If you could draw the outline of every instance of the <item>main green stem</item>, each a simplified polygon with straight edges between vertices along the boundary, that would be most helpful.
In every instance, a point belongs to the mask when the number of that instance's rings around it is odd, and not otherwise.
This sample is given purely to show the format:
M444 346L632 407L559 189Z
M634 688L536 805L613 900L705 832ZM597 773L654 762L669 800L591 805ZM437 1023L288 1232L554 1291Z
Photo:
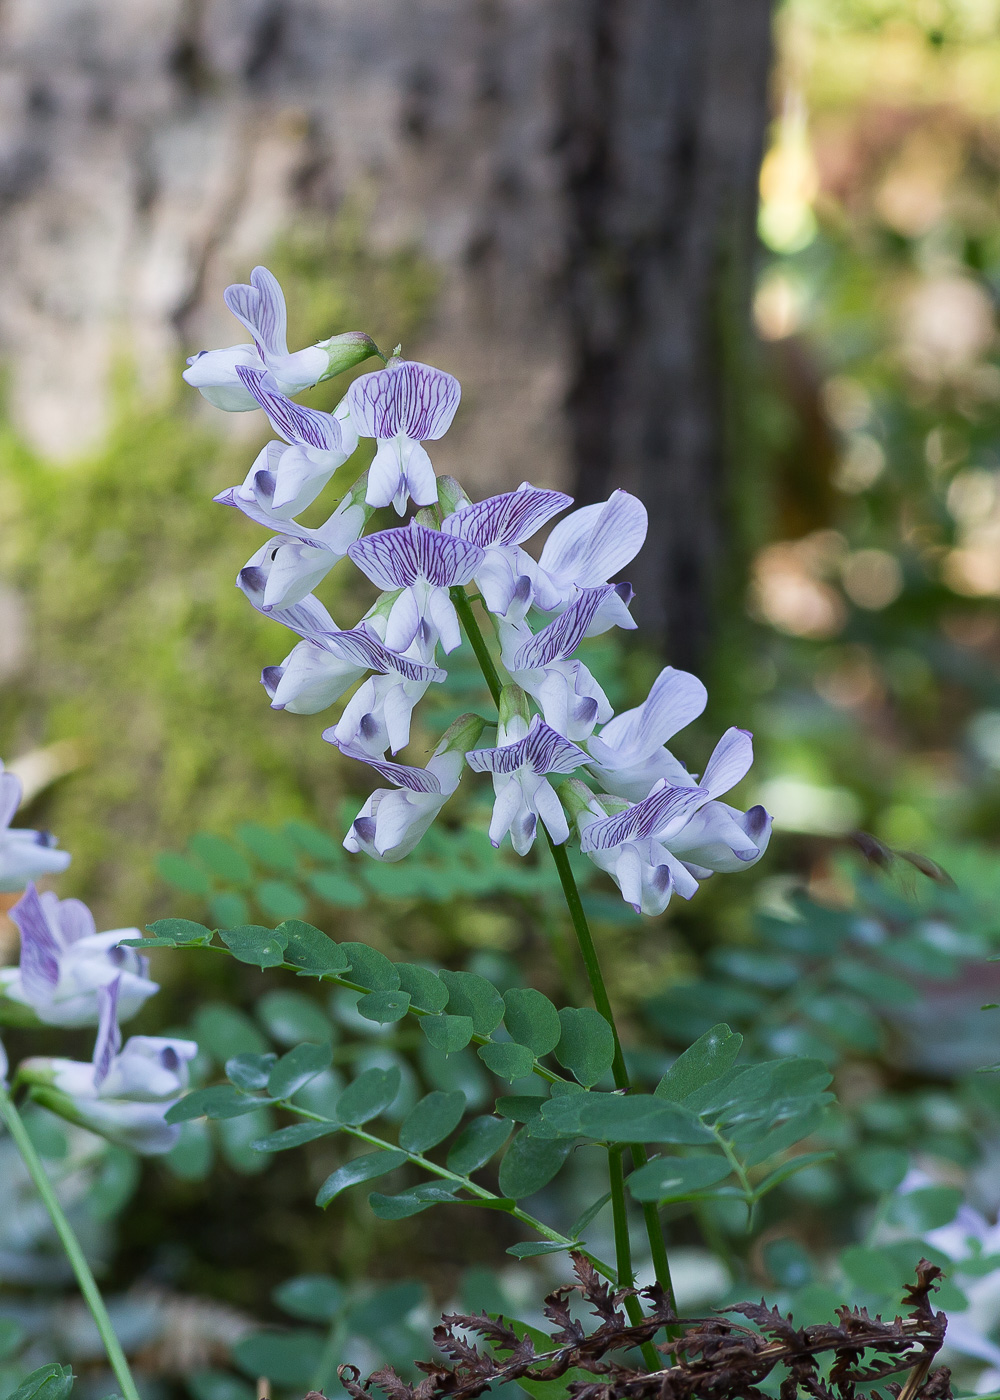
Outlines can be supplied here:
M617 1089L628 1091L631 1085L612 1008L588 921L564 845L557 845L546 830L546 838L553 857L587 974L596 1008L610 1026L614 1042L613 1076ZM503 683L464 588L452 587L450 595L474 651L495 704L499 706ZM655 1203L644 1203L642 1211L656 1277L674 1307L675 1299L665 1244ZM623 1272L631 1279L631 1257L626 1229L619 1231L618 1222L627 1219L621 1158L619 1153L616 1168L608 1157L617 1249L620 1244L627 1249L626 1255L616 1254L620 1285L625 1286ZM630 1151L635 1169L646 1164L648 1157L642 1144L631 1144Z
M76 1277L81 1292L91 1312L124 1400L141 1400L124 1353L115 1333L98 1286L71 1225L64 1212L39 1156L29 1136L23 1121L5 1087L0 1084L0 1115L9 1131L44 1204Z

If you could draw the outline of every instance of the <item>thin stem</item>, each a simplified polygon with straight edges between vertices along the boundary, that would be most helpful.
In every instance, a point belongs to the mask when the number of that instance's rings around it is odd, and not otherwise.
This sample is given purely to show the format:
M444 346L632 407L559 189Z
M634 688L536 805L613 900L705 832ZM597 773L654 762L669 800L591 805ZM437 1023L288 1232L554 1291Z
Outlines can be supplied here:
M5 1087L0 1084L0 1114L41 1197L75 1275L81 1292L91 1312L124 1400L141 1400L124 1353L115 1333L98 1286L71 1225L64 1212L39 1156L28 1134L23 1121Z
M633 1288L635 1284L624 1185L624 1177L622 1161L623 1147L615 1146L608 1149L608 1157L618 1282L618 1288ZM624 1301L625 1308L631 1322L636 1326L643 1321L643 1314L637 1298L629 1295ZM651 1342L645 1342L640 1348L647 1368L651 1371L659 1370L660 1360Z
M486 641L475 617L470 601L463 587L453 586L450 590L450 596L469 639L495 704L499 706L501 692L503 683L498 670L489 651Z

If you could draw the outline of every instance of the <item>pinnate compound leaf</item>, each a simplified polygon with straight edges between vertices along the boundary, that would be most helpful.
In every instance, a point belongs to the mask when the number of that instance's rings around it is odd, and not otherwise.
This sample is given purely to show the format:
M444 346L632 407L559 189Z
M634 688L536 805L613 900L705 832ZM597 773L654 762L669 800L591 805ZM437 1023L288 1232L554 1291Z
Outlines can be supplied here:
M513 988L504 993L503 999L505 1007L504 1023L513 1040L530 1048L534 1056L540 1057L551 1052L559 1042L563 1029L558 1012L552 1002L540 992L532 988Z
M437 1204L456 1203L455 1187L434 1183L425 1183L411 1188L394 1196L387 1196L374 1191L369 1197L369 1204L373 1212L378 1218L391 1221L406 1218L421 1212Z
M75 1377L71 1366L63 1366L56 1363L49 1363L31 1372L9 1396L7 1400L66 1400L72 1390Z
M331 1174L321 1186L316 1198L316 1205L325 1207L342 1192L352 1186L372 1180L389 1172L404 1164L407 1159L405 1152L393 1149L367 1153L350 1160Z
M436 1090L429 1093L417 1103L404 1120L399 1131L399 1145L409 1152L422 1153L437 1145L453 1132L458 1125L465 1111L466 1097L461 1091L451 1091Z
M421 1028L428 1042L436 1049L447 1055L455 1053L468 1045L474 1032L473 1019L469 1016L461 1015L441 1014L421 1018Z
M355 1126L360 1125L376 1117L393 1103L401 1088L401 1074L399 1068L394 1067L387 1070L372 1068L364 1071L343 1091L337 1104L337 1118L340 1123Z
M206 946L212 942L213 932L203 925L186 919L169 918L156 921L146 926L153 935L157 944L161 946L187 947ZM140 947L152 940L142 940L128 940L126 945Z
M169 1124L176 1124L204 1116L213 1119L226 1119L241 1116L259 1109L264 1101L245 1095L230 1085L218 1085L196 1090L188 1094L172 1106L165 1115L165 1121Z
M282 965L287 936L283 933L256 925L243 925L232 929L220 930L220 937L237 960L265 969Z
M572 1142L530 1138L527 1128L522 1128L512 1141L500 1164L499 1183L501 1194L516 1200L533 1194L549 1183L561 1168L572 1146Z
M376 991L370 992L360 998L356 1008L359 1014L366 1019L381 1024L392 1024L404 1018L410 1007L410 997L407 992L400 990L394 991Z
M532 1072L534 1057L529 1047L513 1042L491 1042L479 1047L478 1053L480 1058L494 1074L511 1082L523 1078Z
M658 1157L631 1174L628 1180L629 1191L635 1199L641 1201L673 1202L701 1197L711 1193L710 1188L725 1180L731 1173L732 1168L724 1157L716 1155L680 1158L676 1157Z
M484 1165L500 1150L510 1136L511 1128L509 1121L487 1115L473 1119L456 1139L448 1152L447 1163L449 1169L466 1177Z
M287 1126L251 1143L251 1147L258 1152L272 1153L292 1149L339 1131L340 1125L336 1123L301 1122Z
M448 1009L451 1014L470 1017L473 1024L473 1033L488 1036L503 1020L505 1008L504 1001L496 987L484 978L475 973L443 971L439 976L449 992Z
M590 1093L562 1096L545 1101L541 1108L542 1117L550 1126L571 1137L584 1136L615 1143L642 1142L663 1142L691 1145L715 1141L712 1132L685 1106L668 1103L651 1095L622 1095L610 1093Z
M742 1034L735 1033L723 1022L710 1029L681 1054L660 1081L654 1092L655 1096L672 1102L681 1103L692 1093L715 1080L732 1068L743 1042Z
M351 964L350 980L360 986L373 991L397 991L400 986L400 977L394 965L385 955L363 943L350 941L339 944L340 948Z
M415 964L405 963L396 963L395 967L400 980L400 989L409 994L412 1004L418 1008L432 1012L442 1012L448 1003L448 991L441 979L430 970Z
M275 1099L288 1099L318 1074L329 1067L332 1060L332 1047L328 1044L305 1042L294 1047L278 1060L268 1079L268 1092Z
M558 1062L573 1073L580 1083L588 1087L598 1082L611 1067L614 1059L615 1049L613 1030L605 1018L592 1008L564 1008L558 1012L561 1028L561 1035L555 1053Z
M347 955L337 943L322 931L309 924L297 919L289 919L280 924L276 932L285 934L286 940L285 961L301 970L319 975L327 974L344 975L350 968L350 961Z
M246 1092L265 1089L272 1069L279 1057L273 1052L262 1054L239 1054L227 1060L225 1066L226 1076L235 1087Z

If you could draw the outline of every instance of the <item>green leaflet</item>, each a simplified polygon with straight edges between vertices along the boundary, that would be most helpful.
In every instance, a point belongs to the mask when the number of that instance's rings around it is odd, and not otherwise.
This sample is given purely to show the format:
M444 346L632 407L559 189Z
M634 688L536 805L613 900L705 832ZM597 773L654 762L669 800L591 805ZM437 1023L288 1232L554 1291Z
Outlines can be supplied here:
M532 988L515 988L507 991L503 997L505 1008L504 1023L514 1041L529 1047L535 1057L541 1057L555 1049L563 1032L559 1014L551 1001L540 992Z
M206 946L212 942L213 932L201 924L185 919L169 918L156 921L146 927L152 932L157 943L161 946L185 947ZM124 946L142 947L151 940L124 940Z
M712 1192L708 1189L721 1182L731 1174L732 1169L728 1161L720 1155L703 1155L683 1158L673 1157L658 1157L630 1175L628 1182L630 1192L635 1199L641 1201L672 1202L695 1198Z
M268 1081L268 1092L275 1099L288 1099L319 1073L328 1068L332 1060L332 1047L328 1044L318 1044L307 1042L296 1046L279 1059L270 1074Z
M471 1016L442 1014L421 1018L421 1028L428 1042L436 1049L446 1054L455 1053L468 1045L474 1032L474 1025Z
M564 1244L549 1242L530 1241L516 1244L507 1249L506 1253L519 1259L537 1257L544 1255L562 1252L574 1248L573 1242Z
M372 1180L391 1171L404 1164L407 1159L405 1152L392 1149L366 1153L351 1160L332 1173L320 1187L316 1200L317 1206L324 1207L349 1187Z
M562 1096L544 1102L540 1111L545 1122L566 1136L585 1136L612 1142L667 1142L691 1145L714 1141L713 1135L687 1107L668 1103L651 1095L621 1095L609 1093L590 1093Z
M287 1126L251 1143L251 1147L256 1151L270 1153L288 1150L337 1132L341 1126L336 1123L301 1122Z
M261 969L280 966L283 962L287 937L284 933L270 930L259 925L244 925L235 928L220 930L220 938L239 961L257 966Z
M357 1004L357 1012L364 1018L380 1024L390 1024L401 1020L407 1013L410 1007L410 994L401 990L380 990L370 992L360 998Z
M451 1134L458 1125L465 1111L466 1101L463 1092L435 1090L428 1094L417 1103L404 1120L399 1131L399 1145L408 1152L422 1153L435 1146Z
M450 1014L471 1017L474 1034L489 1035L503 1020L505 1009L504 1001L499 992L490 982L474 973L444 971L439 976L449 992L448 1007Z
M215 1119L225 1119L242 1116L259 1108L264 1101L245 1095L230 1085L219 1085L193 1091L173 1105L164 1116L167 1124L176 1124L203 1116Z
M338 1122L352 1126L358 1126L376 1117L393 1103L399 1092L401 1084L401 1072L394 1067L388 1070L373 1068L366 1070L344 1089L337 1104Z
M534 1057L530 1047L512 1042L491 1042L478 1048L478 1053L480 1058L494 1074L511 1082L525 1077L531 1073L534 1063Z
M264 994L258 1001L255 1009L257 1017L272 1039L288 1049L304 1041L319 1043L331 1043L336 1037L335 1027L321 1007L312 996L296 990L276 989Z
M276 932L286 937L285 961L302 970L320 975L328 974L343 975L350 970L350 959L342 947L320 930L300 920L290 919L280 924Z
M339 945L340 949L349 960L351 965L351 981L372 991L397 991L400 986L400 976L392 962L383 954L365 944L358 942L346 942Z
M399 1220L419 1213L437 1204L455 1203L457 1187L434 1183L425 1183L411 1188L394 1196L388 1196L375 1192L370 1195L369 1204L374 1214L382 1220Z
M246 1092L265 1089L272 1069L278 1058L274 1052L264 1054L240 1054L226 1060L225 1069L226 1076L235 1087Z
M654 1092L656 1096L677 1103L683 1102L691 1093L718 1078L733 1066L743 1042L742 1035L732 1032L726 1024L720 1023L710 1029L681 1054L660 1081Z
M468 1176L481 1167L497 1153L510 1136L511 1126L507 1120L490 1116L484 1116L472 1120L455 1140L448 1153L447 1164L449 1169L461 1175Z
M283 1332L271 1330L252 1333L235 1343L232 1348L233 1357L239 1367L250 1377L267 1376L272 1385L303 1391L308 1387L322 1356L324 1340L323 1334L317 1330L300 1328Z
M533 1194L546 1185L558 1172L571 1149L572 1143L563 1141L530 1138L527 1128L522 1128L511 1143L500 1164L499 1181L501 1194L516 1200Z
M11 1394L7 1400L65 1400L72 1390L75 1377L71 1366L62 1366L56 1363L49 1363L31 1372Z
M431 1012L442 1012L448 1003L448 991L441 979L433 972L416 964L404 963L396 963L395 967L400 980L400 990L409 993L412 1005Z
M598 1082L611 1068L615 1052L614 1036L610 1024L594 1008L564 1008L558 1012L562 1032L555 1053L558 1062L573 1073L580 1083L588 1087Z

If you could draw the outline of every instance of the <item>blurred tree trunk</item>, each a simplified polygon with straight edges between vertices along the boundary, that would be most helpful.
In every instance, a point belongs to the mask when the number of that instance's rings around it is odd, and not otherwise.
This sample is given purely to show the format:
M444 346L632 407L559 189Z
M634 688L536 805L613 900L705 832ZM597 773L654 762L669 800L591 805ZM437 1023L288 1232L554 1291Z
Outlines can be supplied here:
M650 543L628 573L637 591L636 614L643 628L668 645L674 663L694 664L705 649L725 544L727 351L736 350L745 332L753 257L757 174L766 119L766 88L770 56L770 0L581 0L578 25L565 54L561 84L566 185L569 203L567 272L571 362L568 407L576 491L584 501L602 500L613 486L628 486L644 500L650 512Z

